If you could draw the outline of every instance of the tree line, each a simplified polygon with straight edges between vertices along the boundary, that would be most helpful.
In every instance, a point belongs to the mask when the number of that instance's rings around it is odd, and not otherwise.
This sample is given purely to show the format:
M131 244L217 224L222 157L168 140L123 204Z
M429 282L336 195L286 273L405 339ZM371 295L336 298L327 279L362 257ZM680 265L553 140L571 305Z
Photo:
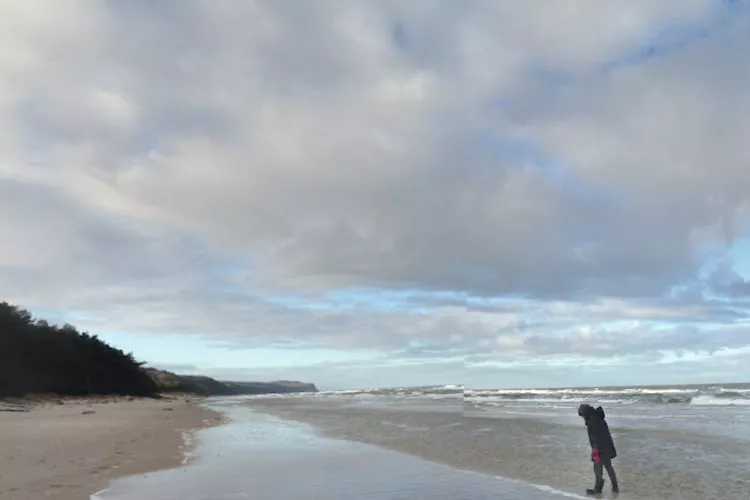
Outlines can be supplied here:
M36 319L26 310L6 302L0 302L0 397L14 397L28 394L49 393L74 396L97 395L115 395L154 396L157 391L156 384L132 355L109 345L97 337L67 324L61 327L53 325L42 319Z

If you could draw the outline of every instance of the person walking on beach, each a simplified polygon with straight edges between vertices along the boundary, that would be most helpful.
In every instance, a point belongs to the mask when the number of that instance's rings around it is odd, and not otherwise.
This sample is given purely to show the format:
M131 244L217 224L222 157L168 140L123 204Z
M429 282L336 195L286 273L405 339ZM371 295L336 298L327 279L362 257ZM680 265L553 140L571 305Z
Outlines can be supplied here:
M595 485L593 489L586 489L587 495L596 495L601 494L604 485L603 470L605 468L612 484L612 490L615 494L619 492L617 477L611 461L617 456L615 445L605 418L604 410L600 407L595 409L591 406L587 404L581 404L578 409L578 415L583 418L587 427L588 435L592 451L591 458L594 463Z

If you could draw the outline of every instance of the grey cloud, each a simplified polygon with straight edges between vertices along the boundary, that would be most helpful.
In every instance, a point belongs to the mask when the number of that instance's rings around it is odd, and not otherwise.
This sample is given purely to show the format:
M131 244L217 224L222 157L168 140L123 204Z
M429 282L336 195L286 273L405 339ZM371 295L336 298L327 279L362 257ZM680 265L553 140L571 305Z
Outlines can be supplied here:
M636 110L662 106L668 117L677 115L674 98L700 97L704 110L739 117L738 108L717 108L716 77L703 78L697 94L679 65L650 63L640 80L670 91L658 102L630 94L638 105L621 109L617 93L640 85L618 75L602 80L590 95L600 95L578 111L563 94L564 122L541 108L530 113L525 128L484 112L485 97L511 99L526 84L528 63L548 64L580 74L639 45L645 34L666 22L691 21L711 12L708 1L636 3L625 8L611 1L596 4L597 19L614 19L624 8L635 22L626 27L552 9L474 1L432 15L448 22L445 31L435 32L420 17L429 4L323 3L313 11L274 3L227 3L220 8L197 2L151 4L132 2L94 13L99 23L82 22L81 32L68 43L59 32L32 38L37 48L56 51L78 71L64 71L55 66L21 73L28 85L23 99L33 102L35 111L17 126L26 137L46 129L44 155L66 172L67 188L103 209L143 214L186 227L233 250L254 252L290 283L364 283L380 286L416 286L490 294L514 293L540 297L657 294L691 277L696 270L691 233L713 222L707 213L690 208L696 199L689 185L648 184L654 192L644 191L642 182L670 171L655 148L637 148L639 157L602 151L602 169L617 169L607 182L581 154L591 147L560 147L546 139L562 123L595 120L599 135L620 133L604 120L637 121ZM622 207L604 198L595 203L549 177L548 170L531 168L476 142L479 135L503 139L542 127L530 140L546 145L573 166L562 178L608 192L623 171L642 172L641 181L616 184L630 201ZM411 34L412 43L404 51L389 38L395 21ZM716 65L716 75L729 70L740 85L747 77L733 65ZM549 43L549 16L556 18L562 43ZM711 49L698 49L683 58L691 62L713 58ZM683 130L675 123L673 144L704 148L702 142L680 142ZM439 43L473 49L461 55L437 50ZM721 168L740 176L737 158L728 158ZM88 37L98 40L80 54L77 48ZM65 100L55 99L61 88L70 93ZM135 21L142 27L136 36L130 29ZM116 134L100 135L118 123ZM508 55L498 59L498 46Z
M717 290L728 295L732 297L746 297L750 296L750 281L743 279L739 279L727 284L723 287Z
M23 301L55 303L60 307L84 307L95 304L110 295L123 304L133 300L146 303L154 292L165 292L164 278L178 279L181 285L193 285L196 279L206 286L206 278L202 270L209 266L206 249L186 236L152 225L137 223L130 219L114 217L91 208L83 200L77 200L46 185L0 179L0 223L3 228L2 262L4 279L0 283L0 292ZM180 294L176 284L169 293ZM161 286L163 290L156 290L155 285ZM128 297L127 289L134 293Z
M660 350L702 351L747 344L747 336L736 330L674 328L665 334L646 328L630 331L608 331L596 326L614 320L730 324L746 317L747 305L693 298L680 300L659 299L605 303L528 303L511 307L473 307L473 299L415 299L417 310L428 303L428 312L401 308L389 310L363 303L352 309L325 303L318 309L296 308L273 302L273 296L250 296L234 282L232 269L220 273L215 266L224 258L178 234L144 226L132 227L127 220L105 218L87 211L67 196L52 196L48 187L6 182L1 185L5 236L16 241L12 248L19 251L21 241L29 245L20 252L7 255L0 290L2 296L33 308L67 308L79 312L74 323L91 331L119 331L154 334L179 332L224 341L240 349L272 345L298 348L299 340L317 346L344 349L379 349L395 357L427 360L434 357L508 350L508 354L529 357L560 353L605 356ZM582 338L575 328L592 324L596 334ZM510 350L497 339L516 339ZM28 260L24 262L9 260L21 256ZM39 236L30 240L23 231Z
M0 5L0 124L5 132L0 140L0 295L32 307L78 310L85 328L153 333L180 332L216 338L251 347L295 339L342 349L373 348L423 358L460 349L478 354L504 341L524 356L578 352L600 357L665 349L707 350L742 345L744 336L735 324L747 318L746 280L730 273L698 285L707 247L723 247L747 233L750 176L746 152L749 68L742 36L748 14L740 9L729 27L668 56L612 69L607 64L639 51L646 40L666 26L689 24L712 17L719 7L707 0L597 1L581 9L511 1L429 2L316 2L315 7L281 2L91 2L71 0L51 7L40 1ZM467 298L414 297L400 311L367 306L293 309L265 297L281 290L324 301L317 292L342 286L460 292ZM632 336L607 332L605 324L614 320L682 324L665 332L645 327ZM587 324L599 337L589 344L574 332ZM682 286L695 286L690 295L666 297ZM723 296L720 300L703 297L705 286ZM393 26L399 25L403 43L393 42Z
M436 308L453 307L475 312L497 313L500 314L504 313L513 314L527 312L532 309L528 304L524 304L517 301L511 301L500 299L492 299L488 300L482 297L474 297L470 296L460 297L444 297L428 294L421 294L414 296L410 296L403 302L412 307L422 307L428 309Z
M750 282L734 270L734 262L730 259L725 259L714 268L708 277L706 281L707 288L712 292L720 296L727 297L736 301L739 299L745 299L750 296Z
M563 364L553 364L546 358L540 358L540 363L516 366L494 366L489 364L468 366L466 372L466 386L471 387L507 387L512 388L550 386L582 387L615 385L653 385L657 381L662 384L701 383L707 380L740 382L747 379L750 374L743 360L748 355L744 352L739 352L719 358L686 359L670 362L666 370L661 357L649 356L635 356L621 359L600 365L587 363L584 359L569 360Z
M579 328L568 331L563 335L550 332L543 333L531 332L505 338L500 337L495 345L477 348L475 352L480 353L492 350L494 356L517 358L530 358L557 355L573 355L585 357L604 358L672 352L681 355L687 353L712 355L724 349L735 349L747 346L750 332L744 325L730 327L704 328L693 326L677 326L665 328L659 328L651 326L640 326L632 328Z

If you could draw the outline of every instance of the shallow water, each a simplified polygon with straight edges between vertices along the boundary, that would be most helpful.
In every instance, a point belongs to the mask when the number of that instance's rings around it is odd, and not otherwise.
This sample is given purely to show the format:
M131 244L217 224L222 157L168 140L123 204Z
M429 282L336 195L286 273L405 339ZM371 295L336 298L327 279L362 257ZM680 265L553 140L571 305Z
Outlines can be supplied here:
M326 435L373 444L464 469L550 486L561 491L580 492L593 482L585 427L576 413L577 401L493 401L489 404L478 404L469 398L359 397L333 397L253 398L247 402L258 410L309 423ZM703 500L711 498L750 499L750 410L747 406L706 408L693 405L656 405L634 403L605 405L619 452L615 465L621 480L622 498Z
M592 404L605 406L610 426L621 428L661 431L665 430L678 431L750 441L750 405L744 404L733 406L718 404L714 405L690 404L652 404L628 401L588 399ZM560 400L537 399L533 400L525 399L515 400L484 398L467 398L464 410L467 414L481 414L498 418L528 418L567 425L580 425L580 421L576 413L577 407L584 400L580 398Z
M523 483L458 470L403 454L365 444L322 437L305 424L281 420L269 415L257 413L236 400L229 399L212 403L230 415L231 422L224 426L203 430L196 435L197 445L194 462L181 468L118 480L109 489L92 496L93 500L202 500L243 499L264 500L327 499L370 499L393 500L444 499L448 500L513 499L519 498L538 500L580 497L542 489Z

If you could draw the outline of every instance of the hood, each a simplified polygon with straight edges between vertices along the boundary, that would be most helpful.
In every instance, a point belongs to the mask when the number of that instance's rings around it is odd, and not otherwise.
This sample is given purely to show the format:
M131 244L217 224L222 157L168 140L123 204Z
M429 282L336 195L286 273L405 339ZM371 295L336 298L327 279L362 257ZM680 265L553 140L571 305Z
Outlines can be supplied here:
M591 416L596 415L603 420L605 417L605 413L602 407L600 406L595 409L591 406L587 404L581 404L578 409L578 415L583 417L588 420Z

